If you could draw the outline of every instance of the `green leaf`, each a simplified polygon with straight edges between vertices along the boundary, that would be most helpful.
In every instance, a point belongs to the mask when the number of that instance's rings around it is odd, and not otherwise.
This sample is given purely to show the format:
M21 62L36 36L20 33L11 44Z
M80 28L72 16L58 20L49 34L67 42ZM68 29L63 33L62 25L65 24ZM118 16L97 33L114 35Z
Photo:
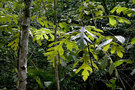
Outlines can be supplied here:
M100 11L96 11L95 14L96 16L100 16L103 15L103 11L99 10Z
M93 29L98 32L104 33L103 32L103 30L99 29L95 29L97 28Z
M64 51L61 45L58 49L59 54L62 55L64 54Z
M54 35L50 33L50 36L52 38L47 41L54 41Z
M59 57L62 58L63 60L67 59L62 55Z
M63 23L59 23L59 25L62 29L63 28L67 26L67 23L65 22L61 22Z
M42 44L40 40L37 40L37 42L41 47Z
M121 50L117 49L117 54L121 59L123 56L123 52L122 54Z
M115 7L109 12L114 13L117 9L118 7Z
M131 41L132 46L134 43L135 45L135 39L134 37Z
M76 68L74 67L83 59L81 58L76 62L75 62L72 68Z
M135 0L133 0L132 1L135 5Z
M46 40L48 40L49 37L45 34L44 35Z
M128 9L125 7L120 7L120 5L116 11L119 15L122 11L124 11Z
M94 49L90 49L90 51L95 59L98 60L98 56L97 55L93 50Z
M48 45L48 47L51 47L52 46L60 43L60 41L56 41L58 42L54 42Z
M83 80L86 81L89 75L89 73L86 69L82 72Z
M81 66L77 69L75 73L77 73L81 70L84 69L83 73L82 71L83 80L86 81L89 75L89 72L88 71L92 72L92 68L86 63L85 62L81 65L83 66Z
M114 45L113 45L111 49L111 54L114 54L116 50L116 47L118 46Z
M101 61L101 69L103 70L107 67L108 63L108 61L106 57Z
M77 73L84 68L82 67L84 66L81 66L74 72Z
M125 62L128 64L130 64L134 62L130 60L119 60L114 62L114 67L118 67L119 66Z
M96 64L92 61L92 63L93 67L95 67L98 71L98 68Z
M73 45L76 50L78 50L79 49L77 43L73 42L72 43Z
M130 24L132 23L128 20L129 19L124 18L122 18L125 23Z
M97 48L97 50L98 50L102 49L100 48L112 42L113 39L110 39L100 44Z
M127 16L130 17L131 17L132 13L128 13Z
M117 18L120 23L124 23L124 20L120 17Z
M42 23L42 18L39 18L38 21L43 27L44 25L43 21Z
M109 74L111 75L113 72L115 68L113 62L109 67Z
M105 46L104 47L103 49L105 52L109 49L110 45L111 44L109 44Z
M11 23L11 18L8 14L6 18L6 19L9 23L10 25Z
M43 21L46 28L48 28L48 21Z
M109 16L109 21L110 25L111 25L115 27L117 26L117 23L113 16Z
M32 22L35 18L36 20L36 15L35 15L31 17Z
M67 47L71 52L73 48L73 44L70 42L67 43Z
M39 87L43 87L42 83L39 77L37 75L35 78L36 82L41 86Z
M77 69L75 73L77 73L81 70L83 70L81 69L87 70L91 72L93 72L91 67L86 63L85 62L81 65L83 66L81 66ZM84 75L85 80L86 78L86 76L88 75L87 73L85 77L85 73Z
M9 46L13 45L15 41L13 41L9 43L8 46Z

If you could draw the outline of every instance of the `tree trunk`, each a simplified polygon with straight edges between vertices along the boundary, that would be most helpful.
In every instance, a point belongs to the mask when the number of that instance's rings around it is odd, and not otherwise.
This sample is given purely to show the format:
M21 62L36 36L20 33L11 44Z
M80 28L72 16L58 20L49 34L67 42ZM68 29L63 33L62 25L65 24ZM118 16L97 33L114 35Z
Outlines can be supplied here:
M20 42L19 59L19 63L18 78L18 90L26 90L27 79L26 81L27 77L27 61L28 47L29 30L30 22L30 15L31 17L30 13L32 4L32 0L24 0L25 7L24 9L24 13L22 25L21 29L22 29L21 33Z

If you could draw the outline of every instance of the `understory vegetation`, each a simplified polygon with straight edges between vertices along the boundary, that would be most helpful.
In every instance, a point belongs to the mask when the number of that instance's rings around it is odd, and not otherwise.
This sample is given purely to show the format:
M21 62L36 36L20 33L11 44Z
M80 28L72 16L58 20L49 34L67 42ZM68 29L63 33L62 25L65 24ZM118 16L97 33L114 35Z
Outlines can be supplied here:
M0 90L63 90L128 90L135 90L135 0L0 0Z

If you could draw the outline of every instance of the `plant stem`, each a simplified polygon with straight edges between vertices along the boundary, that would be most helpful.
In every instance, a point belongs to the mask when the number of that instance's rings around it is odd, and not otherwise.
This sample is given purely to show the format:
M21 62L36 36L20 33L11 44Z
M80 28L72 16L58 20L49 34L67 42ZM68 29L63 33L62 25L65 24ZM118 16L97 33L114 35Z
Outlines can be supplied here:
M54 0L54 19L55 31L54 35L55 39L56 42L57 40L57 6L56 8L57 4L57 0ZM55 58L55 75L57 86L57 90L60 90L60 83L59 78L58 65L58 61L56 57Z

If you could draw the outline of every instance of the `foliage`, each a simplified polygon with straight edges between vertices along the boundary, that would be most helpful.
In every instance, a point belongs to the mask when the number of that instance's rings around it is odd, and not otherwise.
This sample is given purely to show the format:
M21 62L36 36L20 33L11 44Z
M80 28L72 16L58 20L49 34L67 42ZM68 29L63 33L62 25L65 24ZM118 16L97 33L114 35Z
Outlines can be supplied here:
M57 7L58 15L58 27L57 36L58 40L54 43L54 30L56 26L53 24L54 18L53 4L53 0L34 0L32 10L31 25L29 33L30 33L28 63L29 67L28 68L28 83L33 86L28 88L36 87L38 89L53 89L56 87L52 68L51 65L55 66L55 57L59 61L56 63L61 64L60 69L61 86L65 89L64 85L73 87L69 89L75 88L75 90L86 88L89 83L92 82L92 77L102 80L103 78L105 81L110 78L110 81L105 84L113 90L119 86L115 83L119 80L125 85L120 85L121 89L125 87L127 81L123 81L125 77L121 74L121 68L126 67L123 69L129 68L130 72L126 75L132 78L132 75L134 75L134 65L133 67L135 57L134 56L135 52L134 51L135 38L134 37L134 20L135 13L133 5L129 1L129 5L125 6L120 2L116 2L117 4L110 2L113 0L106 0L107 6L110 14L106 14L105 6L101 3L105 3L101 0L96 0L92 1L88 0L83 1L81 0L58 0L58 9ZM21 30L20 26L21 26L22 11L24 7L24 3L20 0L2 0L0 3L0 34L1 32L0 39L0 51L2 59L0 59L2 71L0 73L3 73L0 79L1 81L3 77L3 83L0 88L6 87L8 90L10 86L6 83L7 77L11 74L10 83L14 83L13 89L18 80L13 81L13 79L17 79L17 75L15 71L17 68L17 52L19 48L19 41ZM107 77L107 79L104 78L108 73L116 79ZM4 63L9 64L6 68ZM63 75L69 75L67 78ZM131 1L135 4L135 1L133 0ZM9 72L13 70L13 74ZM127 75L131 72L131 76ZM115 5L109 5L113 3ZM13 63L16 66L12 66ZM76 80L77 77L80 80ZM82 76L83 80L80 79ZM65 72L67 74L62 74ZM75 70L75 73L72 71ZM67 64L71 62L71 64ZM8 72L5 71L8 70Z

